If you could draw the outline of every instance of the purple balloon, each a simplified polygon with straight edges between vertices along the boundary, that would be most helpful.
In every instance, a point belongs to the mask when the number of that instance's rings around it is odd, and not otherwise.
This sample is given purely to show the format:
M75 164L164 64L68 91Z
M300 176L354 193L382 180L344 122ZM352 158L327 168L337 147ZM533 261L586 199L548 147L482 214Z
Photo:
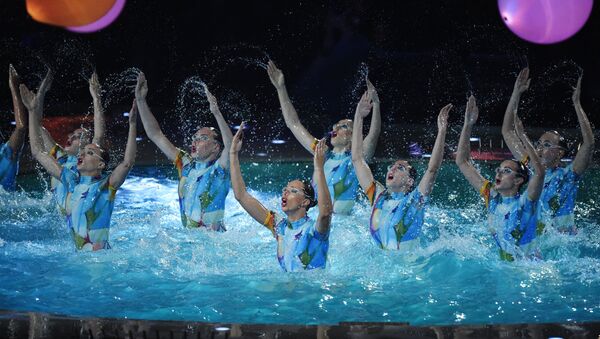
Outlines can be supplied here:
M502 19L511 31L520 37L528 41L539 44L550 44L559 42L567 39L579 31L583 26L589 17L593 4L593 0L498 0L498 5L500 13Z
M74 26L66 27L67 30L79 33L91 33L103 29L109 25L118 17L125 5L125 0L116 0L114 4L110 10L102 17L94 22L86 25L80 26Z

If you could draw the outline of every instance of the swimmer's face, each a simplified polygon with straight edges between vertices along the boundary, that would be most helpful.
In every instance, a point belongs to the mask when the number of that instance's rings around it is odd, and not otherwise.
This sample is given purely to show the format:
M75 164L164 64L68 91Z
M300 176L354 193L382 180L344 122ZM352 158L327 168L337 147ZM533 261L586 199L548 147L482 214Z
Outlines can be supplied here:
M87 134L85 130L81 128L78 128L68 135L66 143L64 149L67 154L74 156L78 154L82 141L81 139L86 137ZM84 144L87 142L84 140Z
M202 161L210 161L215 159L218 155L221 149L219 144L216 139L217 135L212 129L207 127L203 127L196 132L192 138L191 147L191 154L192 158Z
M386 176L386 187L394 192L403 191L409 189L413 186L414 182L414 178L412 178L410 174L412 167L408 161L402 160L398 160L393 164L389 166Z
M78 159L77 165L77 169L84 175L96 175L101 173L107 165L103 159L102 155L105 151L95 144L92 143L85 146L80 153Z
M542 162L545 167L552 167L556 165L560 160L565 155L566 151L560 144L560 138L557 134L550 132L546 132L541 136L539 140L535 143L536 151Z
M282 195L281 204L282 210L286 213L295 211L299 209L305 209L310 205L310 200L306 196L306 194L303 182L299 180L293 180L286 185L282 190Z
M352 120L348 119L344 119L333 125L331 133L331 144L335 147L350 147L351 143L352 135L353 124Z
M509 160L505 160L496 168L496 172L494 185L494 189L499 192L506 191L518 190L519 186L526 180L518 173L518 165L513 161Z

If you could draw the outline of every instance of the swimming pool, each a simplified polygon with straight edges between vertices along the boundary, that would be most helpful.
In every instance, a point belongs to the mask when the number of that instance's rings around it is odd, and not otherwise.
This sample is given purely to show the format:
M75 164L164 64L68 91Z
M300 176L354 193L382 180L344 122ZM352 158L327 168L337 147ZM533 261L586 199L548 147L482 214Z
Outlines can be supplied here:
M182 228L179 214L174 169L161 167L140 167L135 169L117 194L110 236L111 250L92 253L76 251L62 219L55 212L51 196L36 175L20 180L30 193L0 194L0 308L56 313L77 316L248 323L281 323L332 324L342 322L408 322L415 325L544 322L599 321L600 312L600 210L597 206L600 183L600 170L592 169L587 173L580 188L576 217L580 232L576 237L549 232L539 243L547 259L540 262L523 261L511 263L499 261L494 244L485 227L481 201L451 162L446 161L441 169L426 216L420 247L411 254L381 251L371 241L366 221L371 210L363 203L357 206L355 216L334 216L327 269L295 273L282 273L275 257L276 244L269 232L249 217L230 194L227 199L225 215L227 233L217 233ZM247 163L242 164L248 189L274 210L279 207L281 187L296 174L307 176L313 171L311 162ZM376 177L381 179L386 163L376 165ZM482 170L490 175L495 163L482 164ZM416 165L421 174L425 164Z

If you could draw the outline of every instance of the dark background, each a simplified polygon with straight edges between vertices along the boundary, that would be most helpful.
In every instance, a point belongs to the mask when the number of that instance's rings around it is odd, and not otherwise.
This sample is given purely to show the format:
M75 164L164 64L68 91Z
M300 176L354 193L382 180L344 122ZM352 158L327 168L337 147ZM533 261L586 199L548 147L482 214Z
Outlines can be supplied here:
M495 0L394 1L246 1L206 0L154 1L128 0L120 17L108 28L92 34L79 34L34 22L26 13L24 1L4 1L1 5L0 69L6 70L12 62L27 84L36 88L47 64L55 70L57 77L47 98L46 116L80 115L90 110L91 101L86 80L94 66L100 74L109 121L124 128L125 121L115 118L130 106L134 76L131 67L142 69L148 78L150 89L148 100L166 132L179 137L190 132L190 126L212 122L204 97L193 93L189 77L196 76L206 82L216 95L225 117L235 125L244 118L254 125L268 128L272 136L290 139L290 134L284 127L275 90L260 64L271 57L284 72L289 91L304 124L317 136L322 135L334 121L351 116L360 95L365 89L363 77L366 72L378 88L381 100L385 137L396 137L404 124L425 126L425 134L435 136L435 120L440 107L451 101L456 107L450 115L454 132L460 129L466 96L472 92L477 96L480 108L480 126L499 126L518 71L527 64L531 67L532 86L523 98L520 111L526 126L574 130L578 125L571 101L571 90L580 72L584 70L582 104L593 124L599 123L600 73L599 57L600 17L597 3L583 29L568 41L552 45L535 45L517 38L501 21ZM7 80L0 83L0 121L4 138L11 131L11 105Z

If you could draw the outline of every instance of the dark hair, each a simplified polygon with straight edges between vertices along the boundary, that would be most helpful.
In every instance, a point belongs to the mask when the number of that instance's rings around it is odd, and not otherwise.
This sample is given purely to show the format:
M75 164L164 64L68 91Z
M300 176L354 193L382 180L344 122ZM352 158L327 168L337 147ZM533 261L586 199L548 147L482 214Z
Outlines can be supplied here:
M307 211L311 208L317 205L317 201L315 198L315 193L314 189L310 180L302 180L304 193L305 193L305 197L310 201L309 205L306 207L306 211Z
M510 159L510 161L514 162L517 166L516 175L522 177L524 180L522 184L518 186L519 191L528 181L529 179L529 170L526 165L522 162L514 159Z
M550 130L546 132L549 133L551 133L557 136L559 139L558 145L566 151L564 152L568 152L569 151L567 142L566 141L566 140L558 131L554 130Z

